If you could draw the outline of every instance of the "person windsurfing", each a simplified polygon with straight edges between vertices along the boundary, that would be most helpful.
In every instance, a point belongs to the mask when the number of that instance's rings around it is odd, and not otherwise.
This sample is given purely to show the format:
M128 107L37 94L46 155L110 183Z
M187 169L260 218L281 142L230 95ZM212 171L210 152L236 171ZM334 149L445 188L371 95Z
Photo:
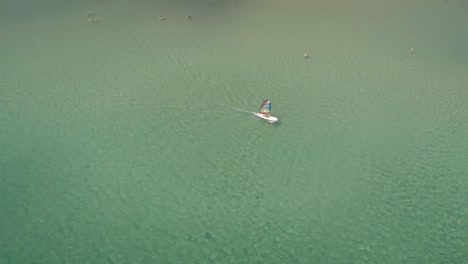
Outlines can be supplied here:
M270 109L270 103L269 99L265 99L262 104L260 111L261 114L267 117L271 116L270 115L269 111Z

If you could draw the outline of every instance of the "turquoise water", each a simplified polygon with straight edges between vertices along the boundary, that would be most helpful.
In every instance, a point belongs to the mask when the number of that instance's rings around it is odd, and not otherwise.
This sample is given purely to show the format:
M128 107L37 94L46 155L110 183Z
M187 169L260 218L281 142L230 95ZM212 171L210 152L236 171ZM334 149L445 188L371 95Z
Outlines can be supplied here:
M0 263L457 263L465 263L468 258L468 89L468 3L464 1L279 1L269 0L239 1L109 1L0 1ZM272 114L280 118L280 124L267 124L251 114L266 97L273 101ZM94 11L97 23L87 23L86 11ZM311 55L306 61L302 56L306 51Z

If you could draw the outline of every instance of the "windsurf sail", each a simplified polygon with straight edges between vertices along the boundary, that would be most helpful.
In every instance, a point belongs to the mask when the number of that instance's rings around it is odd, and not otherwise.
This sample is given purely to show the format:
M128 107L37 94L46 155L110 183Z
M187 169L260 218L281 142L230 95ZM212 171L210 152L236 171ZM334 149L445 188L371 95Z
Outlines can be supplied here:
M269 114L271 110L271 101L267 99L265 100L264 100L260 108L259 113L267 115L269 115Z

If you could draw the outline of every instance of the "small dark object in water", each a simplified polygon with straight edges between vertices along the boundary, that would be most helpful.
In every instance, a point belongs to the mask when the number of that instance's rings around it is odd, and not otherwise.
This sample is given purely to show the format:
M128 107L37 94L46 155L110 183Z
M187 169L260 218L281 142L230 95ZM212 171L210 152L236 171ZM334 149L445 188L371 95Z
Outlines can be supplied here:
M214 238L212 234L211 233L207 231L207 232L204 233L203 236L206 240L213 240Z
M191 19L193 18L189 15L188 18Z

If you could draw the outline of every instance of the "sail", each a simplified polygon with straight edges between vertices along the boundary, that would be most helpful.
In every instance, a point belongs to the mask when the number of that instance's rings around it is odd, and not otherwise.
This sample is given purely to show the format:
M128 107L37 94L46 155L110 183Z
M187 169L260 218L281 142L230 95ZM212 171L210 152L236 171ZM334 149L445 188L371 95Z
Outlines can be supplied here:
M267 99L265 100L264 100L260 108L259 113L268 114L270 112L271 108L271 101Z

